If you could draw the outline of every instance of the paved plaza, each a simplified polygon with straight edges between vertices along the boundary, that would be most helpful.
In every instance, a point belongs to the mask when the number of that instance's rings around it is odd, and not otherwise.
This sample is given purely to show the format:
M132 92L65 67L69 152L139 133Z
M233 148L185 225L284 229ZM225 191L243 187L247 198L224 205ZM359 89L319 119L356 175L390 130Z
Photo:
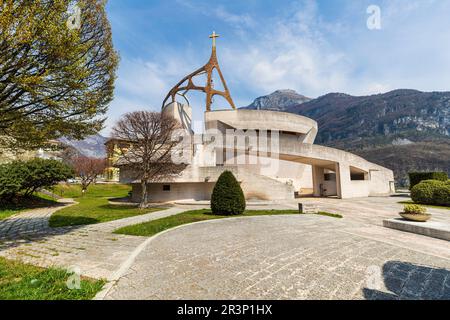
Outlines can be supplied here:
M154 240L139 256L130 270L109 293L107 299L320 299L435 298L450 298L450 264L449 260L366 238L346 231L345 222L326 217L308 216L262 216L264 217L240 218L200 223L167 232Z
M78 267L83 275L111 280L105 290L99 295L98 299L423 299L450 299L450 242L389 229L382 227L383 219L395 217L402 206L399 202L407 198L385 198L367 198L347 200L327 199L303 199L299 201L316 203L321 210L343 214L343 219L306 215L244 217L203 222L173 229L152 238L116 235L111 232L121 227L172 215L191 209L196 206L181 206L140 216L89 226L52 229L48 227L48 218L59 208L39 209L0 221L0 256L42 266ZM430 209L436 220L450 223L448 210ZM279 209L297 208L298 202L272 204L270 208Z

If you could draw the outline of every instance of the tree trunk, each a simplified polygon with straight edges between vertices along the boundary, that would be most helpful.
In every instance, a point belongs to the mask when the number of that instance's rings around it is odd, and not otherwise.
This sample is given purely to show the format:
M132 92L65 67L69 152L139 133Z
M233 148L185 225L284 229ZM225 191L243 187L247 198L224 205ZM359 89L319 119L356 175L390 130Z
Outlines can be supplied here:
M145 208L148 202L147 181L143 180L141 182L141 199L140 208Z

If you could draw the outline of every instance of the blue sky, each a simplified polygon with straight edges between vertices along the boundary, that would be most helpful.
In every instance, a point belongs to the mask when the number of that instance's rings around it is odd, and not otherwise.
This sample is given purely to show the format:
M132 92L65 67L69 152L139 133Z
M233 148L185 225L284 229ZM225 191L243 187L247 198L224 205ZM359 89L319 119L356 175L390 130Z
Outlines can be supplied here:
M249 105L256 97L270 93L278 89L293 89L304 95L314 98L330 92L343 92L356 95L380 93L399 88L409 88L427 91L450 91L450 0L300 0L296 1L242 0L238 1L174 0L109 0L107 9L112 27L115 46L121 56L115 95L108 114L107 128L102 132L107 135L110 127L123 113L135 110L159 110L164 97L171 87L187 74L204 65L209 57L212 45L208 36L214 30L222 36L218 41L218 55L220 64L235 102L239 106ZM366 22L369 17L367 10L369 5L377 5L381 10L381 30L368 30ZM204 96L194 93L190 99L195 108L195 119L201 119L204 107ZM226 106L219 97L216 102L218 108Z

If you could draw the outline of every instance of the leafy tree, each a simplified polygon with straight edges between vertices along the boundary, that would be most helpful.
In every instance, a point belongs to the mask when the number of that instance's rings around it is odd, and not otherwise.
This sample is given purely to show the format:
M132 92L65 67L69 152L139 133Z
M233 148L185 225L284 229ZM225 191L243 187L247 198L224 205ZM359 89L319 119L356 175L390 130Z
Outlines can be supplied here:
M213 214L224 215L239 215L244 213L246 207L246 203L243 191L239 183L234 176L231 171L226 171L221 174L214 188L211 199L211 207Z
M100 0L0 0L0 144L15 149L19 148L30 149L45 145L46 141L63 136L76 139L81 139L100 130L104 122L99 116L105 114L108 105L112 99L118 56L113 47L111 31L105 10L106 1ZM79 8L79 24L68 21L71 8Z

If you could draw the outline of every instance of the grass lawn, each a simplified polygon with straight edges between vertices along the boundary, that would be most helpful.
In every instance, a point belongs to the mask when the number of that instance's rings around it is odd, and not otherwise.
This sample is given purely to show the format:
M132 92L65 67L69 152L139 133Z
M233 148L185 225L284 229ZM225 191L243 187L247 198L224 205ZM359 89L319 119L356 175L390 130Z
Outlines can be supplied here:
M432 208L441 209L450 210L450 207L446 206L431 205L423 204L419 204L419 205ZM408 204L418 204L412 201L402 201L400 202L399 203L399 204L403 204L407 205Z
M29 198L23 198L18 200L16 204L10 204L0 205L0 220L6 219L11 216L28 210L53 206L57 204L56 200L55 200L48 196L40 193L36 193L35 195Z
M318 215L330 217L341 219L343 218L343 216L339 214L335 214L326 212L320 212L315 214Z
M173 228L182 225L202 221L238 217L258 216L267 215L276 215L299 214L298 210L256 210L246 211L242 216L231 216L213 215L210 210L205 209L203 210L195 210L189 211L176 215L140 224L129 226L117 230L113 233L120 234L142 236L152 236L165 230Z
M80 284L81 289L77 290L72 290L67 287L66 283L70 275L64 270L51 268L45 269L0 258L0 300L89 300L95 297L96 293L100 291L106 281L82 278Z
M131 186L116 184L100 184L90 186L86 194L82 197L80 185L60 185L55 188L54 192L62 197L75 199L79 204L74 206L68 207L61 210L52 215L50 219L50 226L54 228L57 227L94 224L145 214L161 210L161 208L156 208L140 209L136 207L130 206L115 205L109 204L108 199L115 198L121 198L126 197L131 189Z

